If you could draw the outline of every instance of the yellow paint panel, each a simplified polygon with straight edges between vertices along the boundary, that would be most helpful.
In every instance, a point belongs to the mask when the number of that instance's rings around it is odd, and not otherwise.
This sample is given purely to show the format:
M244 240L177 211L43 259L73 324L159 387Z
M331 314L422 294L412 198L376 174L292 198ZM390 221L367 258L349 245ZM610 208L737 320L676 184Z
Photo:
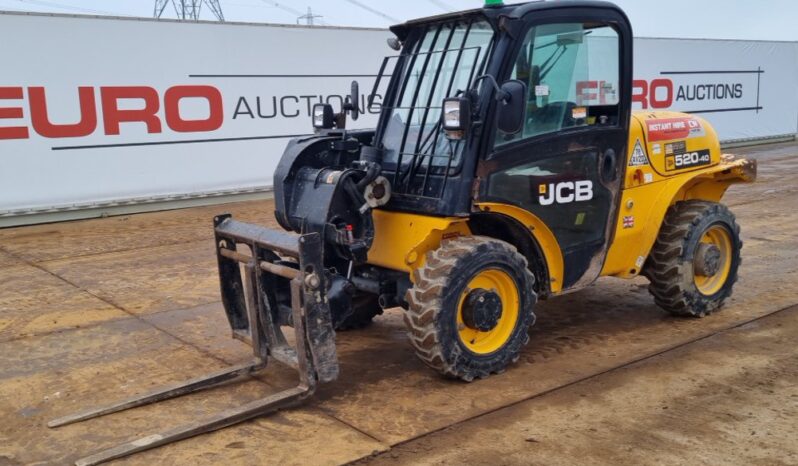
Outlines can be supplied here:
M656 239L662 222L669 207L678 201L692 199L698 199L719 202L729 185L736 182L753 182L753 175L746 160L740 159L734 161L722 162L714 166L666 178L659 181L636 186L623 191L613 242L609 249L601 275L611 275L628 278L639 274L642 263L648 255ZM634 217L634 227L624 228L624 217Z
M671 199L679 186L675 183L666 181L648 184L623 191L614 238L607 254L601 275L617 275L627 277L634 276L639 273L642 262L647 256L656 238L664 215L671 203ZM624 217L632 217L635 226L629 228L624 228Z
M720 146L714 129L710 123L699 117L677 112L638 112L633 113L629 133L624 185L626 189L668 179L674 176L697 172L719 164L721 160ZM697 158L700 151L709 151L709 162L680 169L676 167L676 153L694 153ZM676 124L695 125L691 134L688 129L671 131L664 129ZM646 163L641 163L640 150L644 153ZM655 131L649 130L656 127Z
M665 111L649 112L637 111L633 113L629 134L626 173L614 238L603 267L602 275L613 275L628 278L637 275L658 234L660 226L668 208L677 201L691 199L700 199L719 202L730 183L752 181L755 175L755 166L743 160L723 160L716 132L710 123L699 117L682 113ZM680 169L676 167L675 153L688 152L709 151L709 162ZM641 163L640 150L645 154L645 163Z
M476 206L482 210L506 215L518 221L527 227L542 249L549 273L550 285L552 293L557 293L561 291L564 272L564 266L562 253L558 243L554 235L545 223L532 213L521 208L510 205L497 203L477 203Z
M451 217L437 217L398 212L394 212L376 209L373 213L375 229L375 238L373 244L368 253L368 263L400 271L410 271L423 265L426 252L436 249L440 244L442 239L449 236L471 235L467 225L467 218Z
M634 112L630 129L629 162L638 139L647 152L650 167L630 165L627 175L627 183L633 175L634 169L650 170L655 176L653 182L659 178L702 169L720 163L721 155L719 140L715 131L711 124L703 118L683 113L666 111L648 112ZM698 151L708 151L709 159L706 163L692 165L680 168L675 158L682 153L692 153ZM628 182L625 186L631 186Z

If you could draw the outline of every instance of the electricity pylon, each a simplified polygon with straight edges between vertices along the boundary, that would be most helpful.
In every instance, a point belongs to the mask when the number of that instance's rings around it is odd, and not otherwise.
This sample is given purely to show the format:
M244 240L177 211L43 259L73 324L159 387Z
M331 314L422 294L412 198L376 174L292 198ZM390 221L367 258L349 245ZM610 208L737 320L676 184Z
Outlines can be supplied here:
M196 21L200 19L201 10L204 3L209 8L218 21L224 21L223 13L220 5L219 0L155 0L154 9L154 18L161 18L167 5L171 3L173 7L178 19Z

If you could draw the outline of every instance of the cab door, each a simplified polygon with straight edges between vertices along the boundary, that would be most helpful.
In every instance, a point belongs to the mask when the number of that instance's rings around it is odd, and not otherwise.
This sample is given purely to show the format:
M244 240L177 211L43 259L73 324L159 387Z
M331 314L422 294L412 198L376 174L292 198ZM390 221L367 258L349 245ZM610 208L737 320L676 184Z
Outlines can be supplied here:
M523 128L515 134L505 134L496 129L486 156L478 168L481 201L504 203L520 207L536 215L551 229L559 244L564 260L563 290L589 284L598 277L614 230L624 170L631 97L631 32L626 21L601 20L535 19L528 27L505 69L504 78L522 80L528 87Z

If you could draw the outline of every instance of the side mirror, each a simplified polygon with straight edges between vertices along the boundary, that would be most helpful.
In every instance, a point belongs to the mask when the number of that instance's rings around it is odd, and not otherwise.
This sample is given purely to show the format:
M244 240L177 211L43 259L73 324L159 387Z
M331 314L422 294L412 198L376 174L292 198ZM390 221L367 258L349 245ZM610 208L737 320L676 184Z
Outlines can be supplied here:
M357 81L352 81L351 86L351 90L349 99L351 116L352 120L357 120L360 112L359 103L359 99L360 95L359 90L359 85Z
M346 116L348 112L352 120L357 120L360 113L359 102L359 85L357 81L352 81L351 86L350 95L346 97L345 101L342 106L341 112L334 116L335 122L335 126L340 129L346 129Z
M313 106L312 119L313 127L317 129L331 129L334 125L334 113L331 105L327 104L316 104Z
M394 37L390 37L387 39L387 43L390 48L398 52L401 48L401 43L398 38Z
M462 139L471 122L471 101L466 97L450 97L444 99L442 108L441 123L448 139Z
M508 80L500 86L502 97L497 106L497 126L499 130L506 134L515 134L521 131L524 123L527 91L527 87L525 83L519 80Z

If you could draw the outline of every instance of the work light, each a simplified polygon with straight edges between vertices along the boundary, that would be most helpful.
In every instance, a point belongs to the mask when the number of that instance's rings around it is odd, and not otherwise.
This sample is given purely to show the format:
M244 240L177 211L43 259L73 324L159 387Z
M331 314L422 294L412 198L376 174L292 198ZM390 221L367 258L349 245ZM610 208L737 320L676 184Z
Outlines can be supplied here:
M316 104L313 106L312 121L314 128L319 129L331 129L333 126L333 122L334 118L332 106L328 104Z
M442 122L444 131L465 131L470 121L470 102L467 98L461 97L453 97L444 99L443 103Z

